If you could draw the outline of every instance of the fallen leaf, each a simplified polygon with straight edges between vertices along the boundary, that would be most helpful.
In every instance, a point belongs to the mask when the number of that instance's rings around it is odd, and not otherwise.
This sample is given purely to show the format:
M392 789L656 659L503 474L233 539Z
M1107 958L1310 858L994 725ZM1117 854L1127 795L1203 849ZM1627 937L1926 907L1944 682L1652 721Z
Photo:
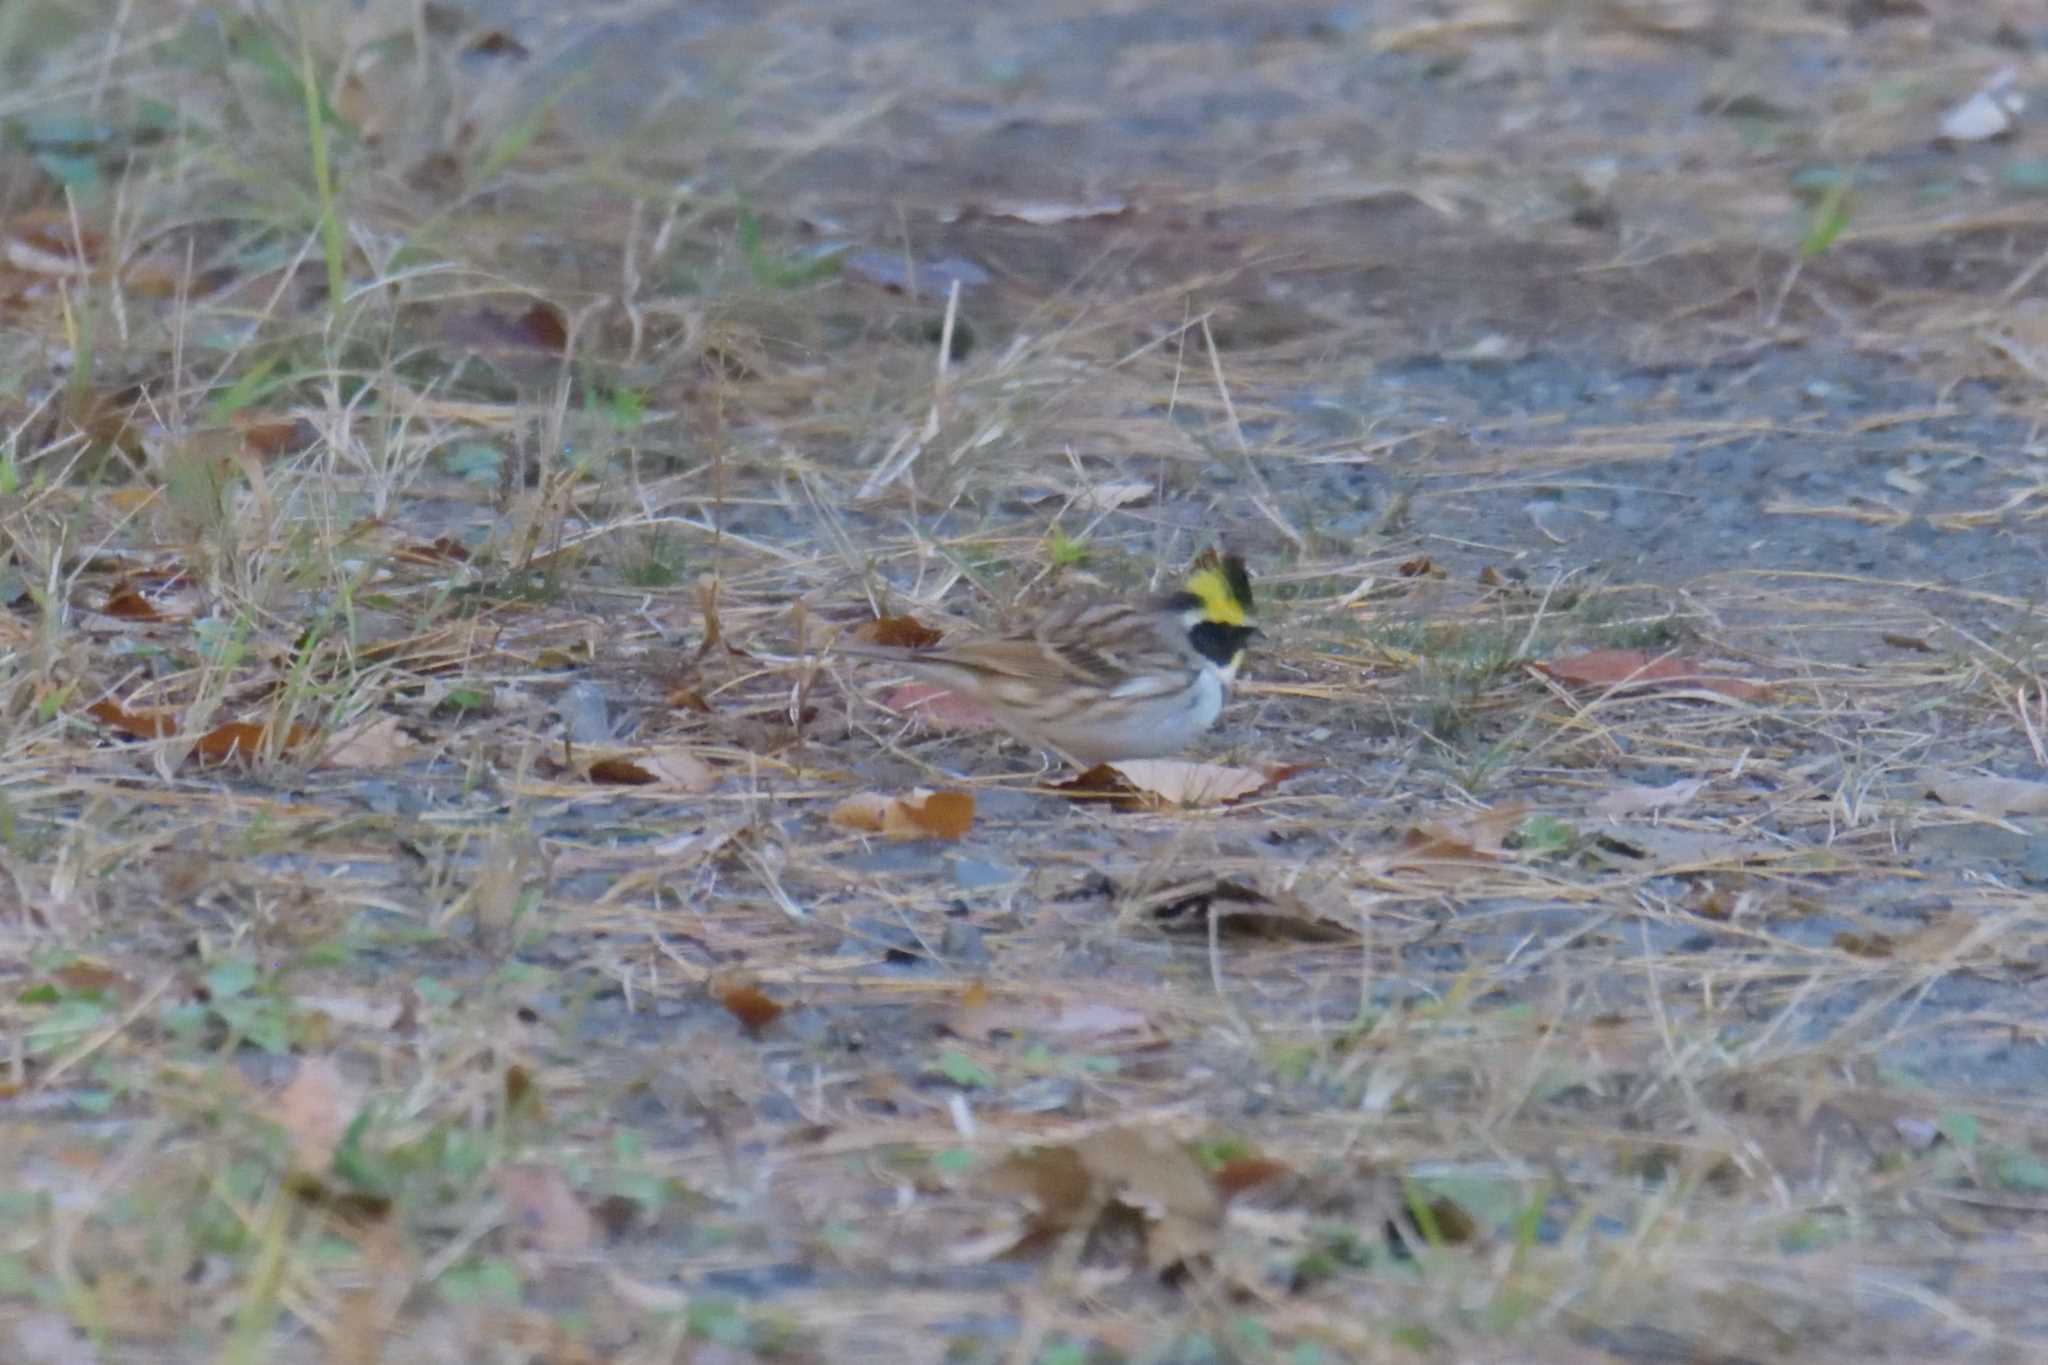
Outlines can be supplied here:
M1257 1156L1242 1156L1225 1161L1212 1175L1212 1182L1224 1200L1229 1201L1254 1188L1292 1177L1295 1173L1292 1167L1274 1159Z
M497 1168L492 1180L505 1207L511 1230L526 1245L548 1253L568 1255L588 1250L598 1239L598 1225L557 1168L536 1163L511 1163Z
M106 727L120 732L131 738L142 740L162 739L175 735L180 727L169 711L131 712L109 701L100 701L86 707L86 713Z
M405 730L398 717L387 715L376 715L339 734L323 753L320 761L325 767L362 769L392 767L408 761L417 754L421 746Z
M709 703L698 689L686 686L679 686L668 693L664 700L664 704L673 710L686 710L702 714L711 714L713 709Z
M119 619L148 624L190 619L196 613L198 598L192 582L182 572L138 574L122 580L111 588L99 609L101 613Z
M1555 660L1537 662L1532 666L1567 686L1630 692L1665 685L1707 690L1743 700L1766 698L1772 690L1769 683L1710 673L1700 662L1679 656L1655 655L1640 650L1598 649Z
M847 632L856 640L882 647L916 649L929 647L938 643L943 637L943 633L908 616L895 617L883 617L859 623Z
M1619 818L1691 803L1707 783L1705 778L1678 779L1659 787L1636 785L1625 786L1606 793L1593 803L1593 812L1604 817Z
M149 622L161 622L169 619L130 585L122 584L111 590L99 610L104 614L126 620Z
M1152 921L1164 930L1208 934L1212 920L1219 934L1237 937L1300 942L1332 942L1355 941L1358 931L1345 918L1318 910L1292 889L1282 888L1270 893L1233 879L1206 879L1193 886L1184 885L1159 892L1151 900Z
M21 216L11 222L0 236L0 258L18 270L36 274L77 278L85 276L104 255L102 238L90 230L75 231L69 215L61 212L38 212Z
M962 990L947 1021L946 1029L957 1037L986 1044L995 1033L1063 1039L1098 1046L1115 1039L1127 1047L1149 1047L1160 1038L1149 1017L1142 1012L1102 1002L1056 1000L1008 994L998 1001L985 983L977 980Z
M971 828L975 800L970 792L916 790L900 797L876 793L861 793L844 799L834 807L827 819L835 827L868 833L878 833L895 840L909 840L925 838L959 839Z
M447 341L480 349L535 350L558 354L567 350L567 323L558 309L547 303L536 301L521 313L513 316L487 307L448 318L443 326L443 336Z
M987 1172L986 1183L998 1193L1018 1198L1031 1205L1024 1231L1007 1245L1009 1255L1037 1251L1076 1226L1085 1214L1107 1219L1119 1209L1135 1213L1143 1226L1147 1267L1158 1274L1214 1251L1221 1228L1224 1198L1197 1160L1180 1141L1155 1128L1129 1127L1097 1132L1065 1146L1042 1148L1011 1156Z
M758 1036L784 1013L785 1007L770 997L750 981L735 979L714 979L711 988L718 1001L742 1026L750 1036Z
M992 994L985 981L975 980L964 987L953 1005L950 1018L946 1026L955 1036L979 1042L987 1042L994 1031L1005 1026L992 1010Z
M1153 808L1169 807L1194 808L1225 805L1270 787L1278 779L1271 775L1276 771L1283 777L1301 769L1281 767L1265 771L1181 760L1141 759L1098 764L1053 788L1073 796L1104 797L1119 805Z
M294 1168L309 1173L325 1172L362 1103L361 1091L348 1082L333 1059L321 1055L301 1058L291 1081L278 1093L271 1114L288 1135Z
M317 432L310 423L285 414L238 411L230 419L230 425L251 453L264 458L274 458L291 450L308 448L317 438Z
M252 762L264 751L270 735L270 727L247 722L229 722L213 729L195 741L190 752L191 758L205 765L221 765L233 761ZM287 752L301 747L315 735L308 727L293 723L286 732L279 752Z
M431 542L401 545L393 553L394 560L401 563L432 565L448 563L467 563L471 557L469 549L457 538L442 535Z
M1183 1144L1155 1127L1131 1127L1095 1133L1074 1145L1084 1167L1111 1198L1140 1210L1146 1220L1147 1259L1151 1269L1159 1273L1214 1250L1222 1221L1223 1199L1209 1176Z
M1110 512L1142 502L1154 496L1159 491L1153 482L1141 480L1104 480L1074 487L1056 486L1045 497L1063 497L1083 512Z
M1746 865L1768 865L1783 858L1783 847L1762 836L1734 836L1718 831L1681 828L1671 824L1615 823L1599 827L1596 836L1579 849L1580 855L1639 873L1653 869L1665 874L1693 871L1727 872Z
M1505 857L1504 840L1522 823L1524 807L1510 803L1494 809L1426 822L1410 828L1403 837L1400 854L1390 863L1390 867L1412 867L1427 863L1488 863Z
M586 779L600 785L661 786L696 795L709 791L716 785L718 772L688 749L679 746L629 754L606 755L590 761L585 769Z
M1094 1179L1078 1153L1070 1147L1050 1147L1014 1154L989 1170L984 1182L996 1193L1026 1201L1031 1207L1024 1232L1006 1247L1010 1255L1035 1251L1068 1230L1089 1204Z
M50 972L49 979L71 995L121 998L133 994L134 984L132 980L112 967L91 959L76 959Z
M1929 780L1926 791L1945 805L1966 808L1998 818L2019 814L2048 814L2048 784L1995 776L1964 774L1940 774Z

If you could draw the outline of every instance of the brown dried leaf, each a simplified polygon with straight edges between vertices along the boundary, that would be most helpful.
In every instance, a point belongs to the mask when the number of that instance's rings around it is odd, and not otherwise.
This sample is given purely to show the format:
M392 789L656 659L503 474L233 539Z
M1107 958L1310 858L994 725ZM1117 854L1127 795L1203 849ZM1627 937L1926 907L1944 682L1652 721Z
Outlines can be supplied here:
M943 633L908 616L879 618L861 623L851 628L849 634L856 640L882 647L916 649L927 648L937 644L943 637Z
M310 446L317 437L317 433L310 423L294 418L288 414L238 411L230 419L230 424L250 453L267 459Z
M589 1250L598 1240L599 1226L557 1168L535 1162L503 1165L494 1173L494 1184L505 1205L512 1231L525 1245L554 1254L569 1255Z
M648 786L659 785L692 794L707 792L716 784L717 772L687 748L669 747L630 755L618 754L596 758L588 764L585 775L590 782L603 785Z
M927 794L913 793L911 797L899 802L897 807L907 828L884 830L894 837L931 837L953 840L963 837L971 827L974 813L974 796L966 792L942 791Z
M271 1116L283 1127L290 1143L294 1168L309 1173L325 1172L362 1103L361 1091L345 1079L332 1057L310 1056L301 1059L291 1081L277 1094Z
M219 765L234 761L253 762L265 750L270 734L270 727L247 722L230 722L214 728L194 742L189 757L203 765ZM280 751L288 752L301 747L315 737L315 731L295 723L287 729Z
M1591 806L1595 814L1613 818L1623 818L1643 813L1691 803L1707 783L1705 778L1677 780L1659 787L1636 785L1623 786L1601 796Z
M711 987L720 1004L739 1022L749 1035L758 1036L785 1012L785 1007L767 995L753 983L740 979L714 979Z
M954 840L964 836L973 823L974 799L970 792L916 790L902 796L892 797L877 793L861 793L844 799L834 807L828 818L835 827L869 833L878 833L895 840L930 838Z
M1401 852L1389 866L1406 867L1438 862L1487 863L1503 858L1505 838L1520 825L1525 810L1519 803L1509 803L1490 811L1474 813L1467 812L1451 818L1427 822L1411 828L1403 838Z
M1654 655L1641 650L1597 649L1555 660L1538 662L1536 668L1568 686L1617 691L1633 691L1668 686L1707 690L1746 701L1767 698L1773 689L1768 683L1711 673L1698 661L1683 657Z
M1293 1168L1280 1161L1260 1156L1243 1156L1226 1161L1212 1174L1212 1181L1221 1197L1227 1202L1254 1188L1290 1178L1295 1174Z
M1148 1261L1153 1271L1162 1271L1213 1251L1222 1222L1223 1200L1212 1180L1182 1143L1154 1127L1127 1127L1094 1134L1073 1145L1082 1165L1111 1198L1137 1209L1146 1216Z
M1033 1251L1070 1229L1089 1204L1093 1183L1092 1174L1073 1148L1055 1147L1014 1154L990 1170L984 1182L996 1193L1024 1200L1033 1206L1025 1233L1006 1249L1013 1255Z
M828 822L835 827L863 833L881 833L886 826L890 810L896 799L880 793L866 792L847 797L835 805L828 816Z
M645 755L642 761L655 776L659 785L693 794L708 792L717 784L718 772L692 751L681 747L662 747Z
M130 712L109 701L100 701L87 706L86 713L106 727L120 732L131 738L142 740L163 739L177 734L179 727L172 713L165 711Z
M111 589L99 609L103 614L125 620L156 623L172 619L163 613L131 584L124 581Z
M321 761L324 767L361 769L393 767L406 762L416 755L421 746L405 730L398 717L387 715L375 715L342 733L324 750Z
M675 710L687 710L702 714L711 714L713 709L701 692L696 687L680 686L671 690L664 700L668 707Z
M452 343L488 350L536 350L559 355L566 350L568 338L566 322L559 310L544 302L535 301L521 313L512 315L487 307L448 318L443 326L443 337Z
M987 1042L994 1031L1005 1026L992 1007L992 996L986 981L976 980L964 987L955 1002L946 1026L955 1036L978 1042Z
M99 609L101 613L118 619L144 624L151 624L190 619L198 613L202 600L198 588L181 568L129 572L113 584Z
M2021 814L2048 814L2048 784L2018 779L1972 774L1937 774L1927 783L1927 793L1945 805L1965 808L1997 818Z
M97 233L82 229L75 232L68 213L45 211L22 215L11 222L0 235L0 259L18 270L34 274L76 278L86 276L104 256L103 240Z
M1185 931L1207 934L1213 918L1219 932L1230 936L1300 942L1339 942L1356 940L1357 930L1347 918L1317 909L1292 889L1282 888L1270 894L1236 880L1218 879L1169 890L1158 898L1151 912L1154 923L1168 932Z
M91 959L76 959L50 972L49 979L68 993L80 995L117 996L124 997L134 994L134 981L116 969Z
M1114 1041L1125 1047L1148 1047L1160 1039L1149 1017L1142 1012L1102 1002L1007 997L996 1001L985 982L977 981L963 989L947 1021L947 1029L956 1036L976 1042L987 1042L998 1031L1021 1036L1035 1035L1094 1046Z
M1134 808L1198 808L1228 804L1270 787L1273 783L1302 769L1298 766L1277 765L1264 771L1181 760L1141 759L1099 764L1064 782L1055 784L1054 790L1078 796L1109 797L1114 804Z
M402 545L393 552L394 560L401 563L428 565L468 562L471 557L469 549L459 540L450 536L440 536L431 542Z

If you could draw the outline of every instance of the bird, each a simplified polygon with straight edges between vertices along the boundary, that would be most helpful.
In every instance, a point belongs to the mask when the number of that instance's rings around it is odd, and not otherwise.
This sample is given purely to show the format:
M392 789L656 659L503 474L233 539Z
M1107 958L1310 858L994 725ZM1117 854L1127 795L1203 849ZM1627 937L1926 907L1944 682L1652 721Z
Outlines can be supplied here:
M1051 750L1082 768L1116 760L1166 757L1180 752L1217 722L1250 640L1256 638L1250 577L1242 556L1209 550L1197 558L1179 590L1144 597L1074 602L1055 608L1026 630L995 637L922 647L836 644L844 655L894 662L926 680L985 705L1002 728L1025 742Z

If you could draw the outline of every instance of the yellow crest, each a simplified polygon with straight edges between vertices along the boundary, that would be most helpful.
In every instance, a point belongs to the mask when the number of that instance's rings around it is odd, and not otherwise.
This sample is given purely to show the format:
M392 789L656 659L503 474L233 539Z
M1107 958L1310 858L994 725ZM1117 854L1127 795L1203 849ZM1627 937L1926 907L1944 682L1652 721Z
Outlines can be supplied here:
M1201 600L1204 620L1226 625L1246 625L1252 609L1252 594L1248 572L1242 558L1236 555L1219 556L1213 549L1198 556L1185 583L1185 590Z

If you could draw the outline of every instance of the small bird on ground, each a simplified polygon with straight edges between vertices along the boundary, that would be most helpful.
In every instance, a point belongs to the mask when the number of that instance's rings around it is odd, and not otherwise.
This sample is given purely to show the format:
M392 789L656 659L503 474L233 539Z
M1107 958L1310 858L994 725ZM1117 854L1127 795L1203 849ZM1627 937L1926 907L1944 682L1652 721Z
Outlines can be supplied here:
M1163 757L1180 751L1216 723L1249 641L1260 633L1250 622L1253 606L1250 579L1242 557L1208 551L1196 560L1180 591L1141 598L1073 603L1053 610L1028 630L994 638L917 648L839 644L840 653L898 663L920 677L985 705L1006 731L1084 766L1119 759Z

